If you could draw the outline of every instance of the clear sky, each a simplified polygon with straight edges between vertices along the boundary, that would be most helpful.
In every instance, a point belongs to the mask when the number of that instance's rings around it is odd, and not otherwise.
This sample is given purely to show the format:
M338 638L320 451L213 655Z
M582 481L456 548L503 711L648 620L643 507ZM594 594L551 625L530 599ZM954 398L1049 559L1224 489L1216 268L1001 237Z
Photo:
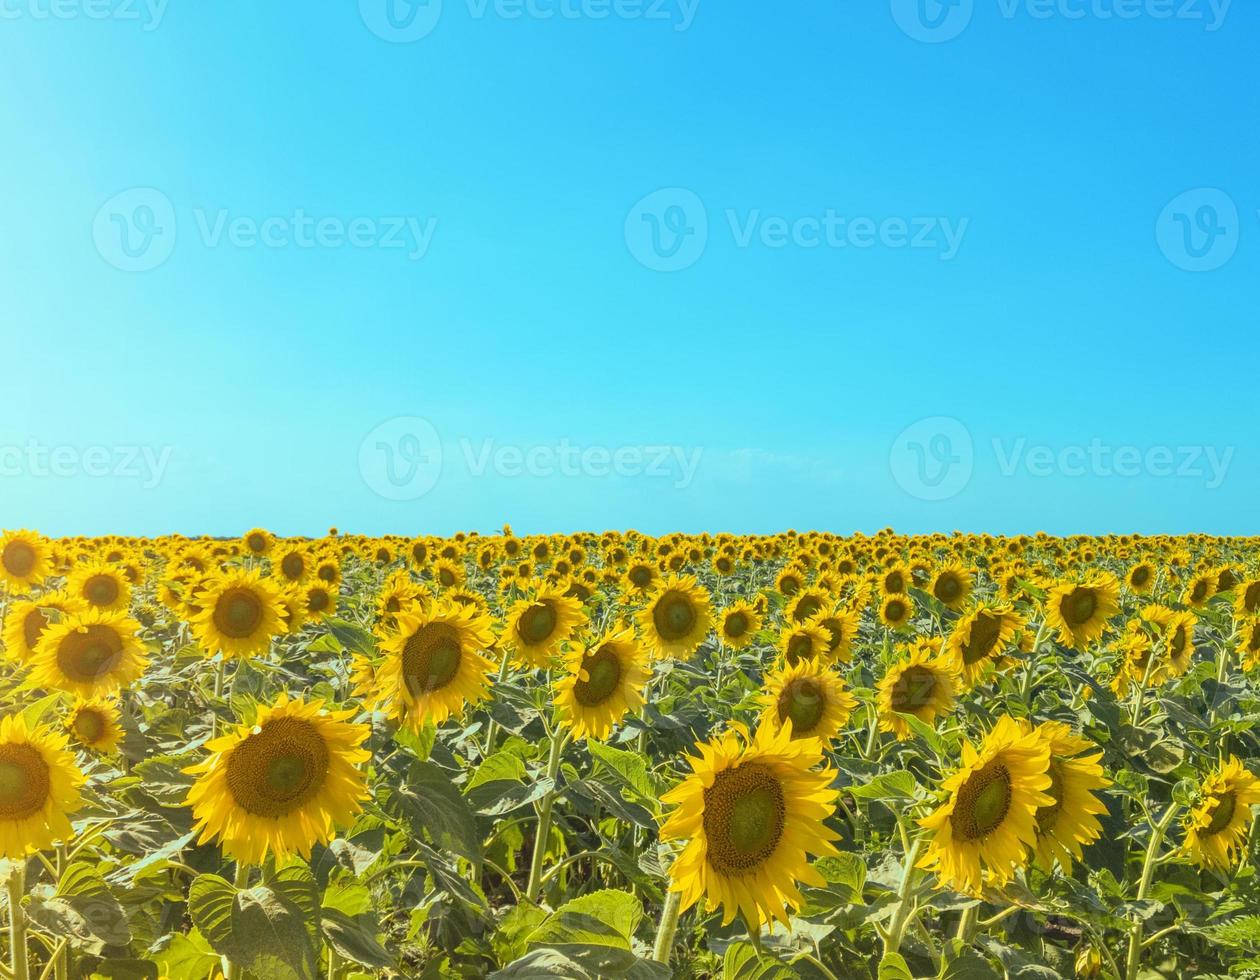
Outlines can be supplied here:
M257 523L279 532L447 533L460 528L702 530L1106 531L1255 533L1260 447L1255 389L1260 281L1260 11L1255 3L1191 0L893 0L763 3L722 0L370 0L309 4L135 0L0 0L0 351L0 525L62 533L238 533Z

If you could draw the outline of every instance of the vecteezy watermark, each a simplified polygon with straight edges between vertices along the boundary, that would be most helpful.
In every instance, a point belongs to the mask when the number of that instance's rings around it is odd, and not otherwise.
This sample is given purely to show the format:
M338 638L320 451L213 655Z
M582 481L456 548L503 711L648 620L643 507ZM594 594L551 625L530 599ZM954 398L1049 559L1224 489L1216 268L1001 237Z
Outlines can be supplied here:
M1180 194L1166 205L1156 221L1156 242L1168 261L1181 270L1198 273L1213 271L1222 267L1232 259L1238 248L1240 236L1240 218L1236 203L1225 191L1214 188L1198 188Z
M141 488L147 490L157 487L162 481L173 452L172 446L124 445L79 447L67 445L49 446L32 439L24 445L0 445L0 479L24 477L42 479L48 478L67 479L80 477L137 481Z
M970 223L968 218L952 219L948 217L851 216L828 207L815 214L780 215L764 213L760 208L745 209L727 208L723 210L724 228L735 248L864 250L874 248L928 250L935 251L941 261L950 261L958 255ZM702 199L692 191L678 187L657 190L636 201L625 218L623 233L629 253L643 266L654 271L677 272L696 264L710 241L709 213Z
M455 443L457 451L450 456L450 463L459 465L466 477L479 478L642 478L671 480L673 489L687 489L694 479L704 451L700 448L687 449L677 445L579 445L567 439L529 444L502 444L491 438L460 438ZM366 486L384 498L399 501L419 499L436 487L444 471L445 449L436 428L424 418L406 416L387 420L367 434L359 446L359 469Z
M290 213L261 216L236 214L226 208L215 209L191 208L192 228L203 248L268 249L341 249L400 251L412 262L424 258L431 245L438 221L437 217L397 216L315 216L298 207ZM125 272L145 272L161 266L173 253L179 227L174 205L164 193L149 186L126 190L110 198L97 210L91 231L97 251L106 262Z
M28 19L33 21L104 20L138 23L143 31L150 32L159 28L166 11L168 0L0 0L0 20L13 20Z
M1213 33L1222 27L1234 0L991 0L1003 20L1029 19L1034 21L1063 20L1132 21L1142 19L1201 23L1205 32ZM959 37L971 23L976 9L976 0L889 0L894 21L907 36L924 43L943 43Z
M1030 443L1025 437L1010 438L998 436L989 441L1000 477L1129 479L1144 478L1196 481L1209 491L1224 485L1236 448L1199 445L1115 445L1096 437L1081 443L1055 445ZM974 472L976 455L972 434L958 419L940 416L923 419L910 425L894 440L888 461L894 481L911 496L930 502L953 498L967 487Z
M468 19L479 21L492 18L508 21L523 20L578 20L601 21L607 20L661 22L678 32L688 30L694 21L700 0L463 0ZM410 43L423 39L435 30L443 15L443 0L359 0L359 12L364 23L373 34L391 43Z
M938 416L923 419L905 428L893 443L889 459L890 469L895 480L907 493L922 500L937 501L954 497L964 489L971 479L974 463L974 448L971 434L963 423L952 417Z

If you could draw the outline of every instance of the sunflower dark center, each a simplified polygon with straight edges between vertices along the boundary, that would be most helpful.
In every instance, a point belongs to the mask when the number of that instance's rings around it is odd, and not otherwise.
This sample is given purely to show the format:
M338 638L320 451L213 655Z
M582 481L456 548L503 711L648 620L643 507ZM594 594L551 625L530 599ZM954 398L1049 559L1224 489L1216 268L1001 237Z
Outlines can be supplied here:
M264 617L263 603L256 593L247 588L231 588L224 592L216 602L212 618L218 631L229 638L242 639L252 636L261 624Z
M430 623L422 627L406 641L402 656L402 670L405 684L413 695L433 692L447 686L457 675L462 659L462 652L457 631L448 623Z
M1098 605L1097 597L1093 589L1082 587L1077 587L1061 601L1060 611L1067 624L1073 628L1082 626L1089 622L1096 612Z
M735 875L744 874L759 866L772 856L783 836L786 822L786 811L783 787L771 770L761 763L747 762L717 774L711 786L704 791L703 827L708 845L707 859L710 866L720 874Z
M1002 617L993 615L986 611L981 611L972 623L968 639L962 648L964 663L971 664L978 662L991 656L1000 637L1002 625Z
M0 745L0 820L23 820L35 814L43 807L51 788L51 780L49 767L38 750L27 744L12 743Z
M906 584L904 574L899 571L894 571L886 576L884 580L885 591L891 593L900 593L905 591Z
M331 598L329 593L322 589L313 589L308 594L308 609L313 612L317 613L322 612L330 606Z
M319 792L323 785L329 767L329 753L325 740L308 720L287 717L271 720L232 749L227 763L226 776L228 787L237 805L253 815L276 818L289 814Z
M1211 836L1219 833L1229 826L1235 814L1237 807L1237 797L1231 789L1218 797L1212 811L1209 824L1203 832L1205 836Z
M638 588L643 588L650 584L652 577L652 573L651 569L641 565L631 567L628 573L629 580Z
M937 580L934 587L934 595L940 602L947 603L955 601L960 595L962 591L962 585L959 579L953 575L942 575Z
M986 837L1001 825L1010 808L1012 795L1010 774L1007 768L999 762L993 761L970 776L958 791L953 812L950 819L954 836L965 841L973 841Z
M936 672L922 665L913 665L903 670L891 692L891 701L893 709L898 712L914 714L933 703L938 680Z
M34 568L37 561L37 555L34 549L24 541L13 541L6 545L0 559L6 571L17 577L24 577L30 574Z
M573 688L574 696L579 703L587 707L597 706L605 702L616 690L623 672L621 663L615 651L606 645L583 660L583 669L587 676L586 680L578 679Z
M1131 577L1131 582L1136 586L1140 587L1145 585L1151 578L1151 571L1149 567L1145 566L1139 566L1134 571Z
M727 616L724 622L724 631L727 636L733 638L739 638L745 635L749 626L749 622L747 614L742 611L737 611Z
M261 534L255 533L248 536L247 540L247 544L250 550L255 553L262 553L266 548L266 538Z
M653 621L660 636L668 641L681 640L690 633L696 622L696 612L690 600L682 594L672 591L666 593L653 607Z
M530 606L522 613L517 626L517 630L522 639L529 645L538 645L544 643L551 638L557 627L557 615L554 606L549 602L538 602Z
M823 718L827 704L825 693L822 688L815 680L807 678L798 678L787 685L778 698L777 707L780 723L789 718L793 721L793 733L800 735L807 734L817 728Z
M794 619L799 622L804 621L810 618L820 611L822 607L822 601L813 595L805 595L798 603L794 611Z
M281 562L281 570L285 577L295 580L301 577L304 572L305 566L303 559L299 554L292 552L284 556Z
M41 609L36 608L27 613L23 620L23 631L24 641L28 650L33 650L40 637L49 624L48 619Z
M74 682L81 683L95 682L107 674L117 663L123 649L122 639L111 627L101 624L92 624L83 632L77 631L69 634L60 645L57 652L58 665L63 673Z
M884 606L885 615L889 621L896 623L900 622L905 618L907 611L905 603L898 599L892 599Z
M794 665L800 661L812 659L814 654L813 638L808 634L801 632L792 635L789 639L785 652L788 663Z
M1244 593L1244 607L1248 613L1253 613L1260 610L1260 580L1249 584Z
M105 720L98 711L87 709L78 712L74 720L74 731L81 741L88 744L94 743L102 737L106 729Z

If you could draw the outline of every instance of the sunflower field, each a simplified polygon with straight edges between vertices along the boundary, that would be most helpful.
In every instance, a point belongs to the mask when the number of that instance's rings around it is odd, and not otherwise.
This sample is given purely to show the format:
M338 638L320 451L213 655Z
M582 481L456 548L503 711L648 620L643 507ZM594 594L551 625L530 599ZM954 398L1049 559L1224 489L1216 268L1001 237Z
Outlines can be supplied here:
M875 536L592 533L520 537L507 527L493 535L283 538L257 528L239 538L49 538L25 529L0 533L0 884L0 980L91 978L620 978L719 977L725 980L1260 977L1260 737L1260 539L1206 537Z

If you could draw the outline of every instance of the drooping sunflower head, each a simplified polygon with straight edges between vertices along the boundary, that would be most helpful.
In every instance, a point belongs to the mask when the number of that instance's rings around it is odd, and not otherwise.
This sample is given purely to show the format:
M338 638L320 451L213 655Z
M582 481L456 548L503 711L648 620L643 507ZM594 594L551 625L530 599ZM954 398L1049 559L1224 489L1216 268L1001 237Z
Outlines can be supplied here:
M964 742L962 766L941 785L946 798L933 813L919 822L933 835L919 866L935 872L942 884L968 895L980 895L986 878L1000 887L1026 864L1028 854L1037 844L1037 811L1056 802L1048 792L1053 782L1049 772L1050 743L1035 731L1027 731L1007 715L1000 718L978 749Z
M804 902L798 884L821 885L824 879L810 866L810 856L834 855L837 835L823 824L835 811L838 792L832 785L834 770L818 767L822 760L821 743L814 739L790 739L789 730L762 723L754 737L740 724L700 748L700 755L687 758L693 772L661 799L676 808L662 826L661 839L688 841L670 870L671 891L680 892L684 911L703 897L710 908L721 908L725 925L738 914L754 929L767 922L788 922L789 909L798 909Z
M74 601L104 611L124 611L129 607L131 586L120 569L104 562L94 561L76 567L68 577L66 590Z
M580 600L553 586L542 586L533 596L520 599L508 610L502 642L504 647L513 651L522 665L538 668L550 667L552 659L560 654L563 644L570 640L586 619Z
M900 714L912 715L931 726L937 717L952 710L960 677L953 660L940 654L940 641L919 639L913 642L902 659L890 668L878 685L880 729L894 734L899 741L909 739L914 732Z
M68 841L74 832L67 816L81 805L79 789L85 780L67 747L66 736L43 727L29 730L19 714L0 719L0 857L19 862L29 854L50 848L56 840Z
M660 581L644 609L637 615L641 636L652 655L659 659L667 658L686 659L692 656L708 634L713 623L708 592L691 576L670 575Z
M272 706L263 708L252 725L245 725L206 744L211 756L186 771L197 776L184 804L191 806L201 844L217 838L226 854L244 863L259 864L269 853L280 860L295 853L308 858L313 844L330 842L337 828L349 825L369 794L361 765L371 755L361 746L369 733L368 726L348 722L354 711L325 711L322 701L302 702L283 696Z
M742 649L750 643L761 624L761 616L752 604L744 600L739 600L721 612L719 619L718 634L723 645L730 649Z
M647 659L631 629L626 628L607 635L584 648L572 651L566 659L566 672L555 682L555 702L564 724L571 728L576 738L604 740L628 712L636 710L643 705L642 691L651 674Z
M231 569L207 581L200 601L201 611L192 618L191 625L194 633L208 654L221 653L225 657L247 657L267 652L273 637L284 631L284 611L279 588L270 580L262 577L259 569Z
M94 698L86 699L79 697L74 703L64 722L66 730L77 743L90 750L101 753L113 752L124 735L119 722L119 711L115 702L105 698Z
M1115 577L1105 572L1078 582L1074 581L1061 582L1049 589L1045 602L1046 623L1056 630L1060 643L1075 649L1082 649L1101 638L1108 626L1108 622L1119 610L1119 584Z
M1103 831L1097 816L1107 812L1107 807L1094 793L1111 785L1100 764L1101 752L1086 753L1097 747L1089 740L1074 734L1066 724L1059 722L1045 722L1034 730L1050 747L1048 772L1052 782L1046 792L1054 801L1037 809L1035 857L1042 868L1050 871L1056 859L1066 873L1071 873L1073 859L1081 861L1083 848L1097 840Z
M813 618L833 606L833 600L825 589L814 587L800 590L787 604L786 609L787 617L794 622L801 623Z
M439 725L450 717L462 715L467 704L480 702L489 696L489 676L497 668L481 654L492 646L494 639L490 618L471 607L461 606L444 599L436 599L425 607L413 606L398 615L396 631L380 643L383 659L376 672L376 694L372 701L388 708L392 716L402 721L414 730L420 730L429 719Z
M956 610L962 609L968 602L972 589L972 578L970 572L960 563L951 563L940 568L932 579L929 590L932 596L948 608Z
M122 613L90 608L68 614L59 622L46 627L36 646L29 686L65 691L87 697L108 694L127 686L142 675L148 663L148 655L138 636L139 624Z
M973 686L991 667L1000 666L1024 625L1024 619L1009 607L980 605L958 620L945 645L945 654L954 660L956 669L968 687Z
M46 540L36 533L24 529L0 532L0 582L6 585L8 590L16 594L24 594L31 588L40 584L53 570L51 547Z
M1206 777L1200 788L1199 801L1186 816L1184 825L1186 833L1184 850L1194 863L1221 871L1232 869L1243 850L1253 820L1252 807L1260 801L1260 779L1244 767L1240 760L1232 756Z
M766 676L762 699L764 716L770 725L777 727L791 726L792 738L815 738L827 745L847 722L857 703L838 673L818 661L803 660L794 665L783 664Z
M35 598L17 600L10 605L5 615L3 631L3 639L6 657L19 663L28 663L34 658L37 645L47 627L69 613L81 609L65 592L58 591L43 594Z

